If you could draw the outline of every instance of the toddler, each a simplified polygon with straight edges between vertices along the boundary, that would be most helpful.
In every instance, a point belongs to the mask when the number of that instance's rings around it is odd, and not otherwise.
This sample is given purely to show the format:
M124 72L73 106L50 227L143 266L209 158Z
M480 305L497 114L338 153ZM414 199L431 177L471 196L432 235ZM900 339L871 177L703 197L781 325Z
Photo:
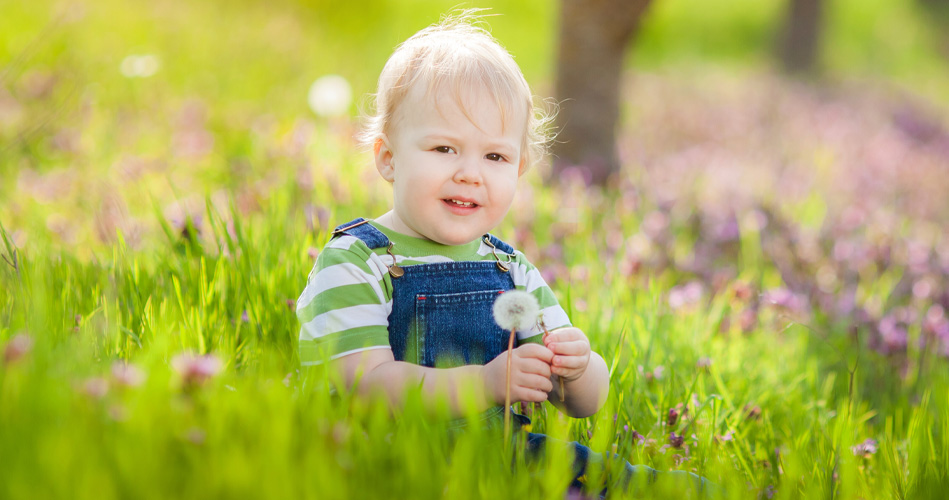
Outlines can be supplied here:
M314 365L330 359L350 387L358 378L360 391L381 393L398 406L407 388L422 384L424 393L447 398L455 415L462 416L468 403L459 397L473 394L486 426L501 422L506 391L510 389L512 401L550 402L572 417L592 416L604 403L609 389L608 369L602 357L591 350L587 335L573 325L537 269L517 250L489 233L502 221L512 204L518 179L544 151L546 117L535 109L529 86L510 54L485 31L464 18L448 19L415 34L396 49L379 77L374 112L360 138L371 148L379 174L393 186L394 208L373 220L360 218L337 227L320 256L296 307L302 325L299 344L302 365ZM509 388L506 384L506 350L509 335L492 320L492 305L500 293L514 289L527 291L539 301L542 322L551 332L545 338L540 327L517 331ZM579 478L589 461L603 458L576 442L569 445L575 452L575 471ZM528 434L528 450L540 451L548 440L541 434ZM651 468L627 466L629 472L656 473Z

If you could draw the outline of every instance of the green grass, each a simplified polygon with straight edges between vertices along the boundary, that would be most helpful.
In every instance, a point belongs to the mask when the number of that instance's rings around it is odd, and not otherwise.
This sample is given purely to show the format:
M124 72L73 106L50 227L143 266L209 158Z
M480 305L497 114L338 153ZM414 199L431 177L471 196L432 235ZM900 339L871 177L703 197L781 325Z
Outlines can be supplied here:
M290 196L286 188L272 192L273 207L255 217L234 217L230 234L215 214L208 222L214 243L188 244L175 237L155 252L131 251L121 242L80 261L66 251L21 249L17 270L5 265L0 276L1 336L27 331L37 343L27 356L0 369L0 446L7 465L0 470L5 496L112 497L137 496L304 496L342 498L357 495L438 496L448 490L474 496L493 494L547 497L566 485L563 467L528 475L526 466L506 470L502 446L489 446L477 430L450 447L435 418L422 413L416 397L396 420L389 419L385 408L346 395L331 396L327 380L318 370L299 374L294 347L295 317L287 302L298 294L311 263L306 249L326 242L327 230L308 230L304 215L279 202ZM878 492L915 498L936 495L946 481L948 392L944 365L926 369L923 389L895 378L887 391L871 381L887 366L862 353L837 354L819 334L782 316L763 317L762 327L748 335L719 333L719 324L735 299L726 292L691 310L671 311L662 296L677 277L627 279L590 256L602 252L593 229L607 223L593 206L581 205L582 221L564 249L567 268L587 267L588 279L575 281L566 276L557 288L573 316L611 367L611 396L605 408L591 419L567 420L549 406L535 423L534 430L552 432L663 470L694 470L744 497L773 484L780 498L807 496L874 497ZM173 355L185 351L215 353L227 368L205 386L187 392L168 364ZM689 460L677 465L675 449L660 451L671 429L663 423L667 409L686 402L697 419L688 429ZM85 393L89 377L108 377L112 363L130 361L148 373L144 386L125 388L114 382L102 398ZM878 439L881 452L864 460L849 449L867 438ZM539 214L550 213L557 193L536 185ZM634 443L624 424L656 442L648 445ZM625 214L620 225L631 230L639 223L635 214ZM650 380L644 374L663 365L663 377ZM701 356L713 360L708 371L695 367ZM356 191L359 177L340 181ZM768 274L765 267L745 272ZM733 440L716 441L730 432Z

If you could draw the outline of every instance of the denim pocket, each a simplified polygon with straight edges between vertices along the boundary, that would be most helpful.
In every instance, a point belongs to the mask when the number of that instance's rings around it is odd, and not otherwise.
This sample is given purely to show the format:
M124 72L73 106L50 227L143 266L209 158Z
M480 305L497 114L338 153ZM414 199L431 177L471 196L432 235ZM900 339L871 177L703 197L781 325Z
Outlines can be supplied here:
M509 332L504 332L493 320L492 308L495 300L504 290L498 289L448 294L417 294L415 298L416 312L415 336L420 340L417 344L419 358L425 366L451 367L474 364L484 365L506 350Z

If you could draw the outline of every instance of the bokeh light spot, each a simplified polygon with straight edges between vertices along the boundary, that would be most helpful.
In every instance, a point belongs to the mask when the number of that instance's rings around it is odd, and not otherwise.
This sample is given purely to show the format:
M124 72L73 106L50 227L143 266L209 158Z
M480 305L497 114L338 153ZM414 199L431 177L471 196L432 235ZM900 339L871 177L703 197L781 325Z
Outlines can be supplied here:
M308 95L308 103L311 110L319 116L326 117L341 116L348 112L352 98L352 92L350 84L344 77L337 75L326 75L317 79L311 86Z

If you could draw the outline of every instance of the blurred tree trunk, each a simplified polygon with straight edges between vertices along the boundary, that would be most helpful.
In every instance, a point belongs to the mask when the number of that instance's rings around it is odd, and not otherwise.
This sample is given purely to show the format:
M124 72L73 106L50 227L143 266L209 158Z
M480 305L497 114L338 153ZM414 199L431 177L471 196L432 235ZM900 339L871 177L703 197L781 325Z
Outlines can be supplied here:
M949 0L917 0L924 16L929 23L935 27L937 48L944 58L949 58L949 31L944 28L949 25Z
M619 93L625 52L643 14L651 0L561 0L560 35L556 88L556 96L562 102L557 121L559 134L553 148L555 156L553 176L558 177L567 167L578 166L586 170L593 182L602 185L606 183L610 175L619 169L616 151L616 129L619 116Z
M780 43L780 54L782 65L786 71L794 73L814 73L818 68L819 49L824 10L824 0L789 0L789 7Z

